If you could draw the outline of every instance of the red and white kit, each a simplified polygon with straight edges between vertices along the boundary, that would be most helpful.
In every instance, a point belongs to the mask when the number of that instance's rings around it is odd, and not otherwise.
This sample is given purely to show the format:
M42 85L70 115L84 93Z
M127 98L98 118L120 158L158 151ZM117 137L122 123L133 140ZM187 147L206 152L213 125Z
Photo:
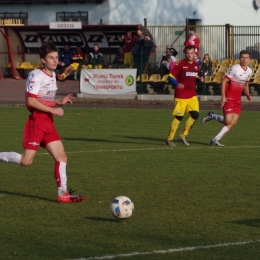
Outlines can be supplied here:
M241 112L241 98L242 92L245 86L245 84L249 82L252 73L252 69L249 67L245 70L242 68L240 64L235 64L237 65L232 66L230 70L226 73L225 78L229 79L230 80L226 83L225 90L225 96L227 100L227 101L224 106L223 109L224 114L233 113L235 113L239 115Z
M27 102L27 97L32 97L36 98L39 102L47 106L51 107L55 107L55 96L57 91L56 76L54 72L52 76L46 74L42 69L36 69L29 73L26 84L26 91L25 95L26 101L26 107L31 113L26 123L25 128L24 134L23 145L25 149L37 150L39 146L45 147L48 143L53 141L60 140L60 138L53 124L53 115L50 113L40 111L29 106Z

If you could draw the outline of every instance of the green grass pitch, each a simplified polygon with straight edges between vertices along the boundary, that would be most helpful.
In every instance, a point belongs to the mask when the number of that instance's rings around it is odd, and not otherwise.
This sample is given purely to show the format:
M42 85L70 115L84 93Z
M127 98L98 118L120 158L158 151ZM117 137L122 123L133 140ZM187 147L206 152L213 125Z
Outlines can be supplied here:
M68 187L72 187L76 192L87 197L86 201L76 204L60 204L56 202L57 194L53 170L53 160L46 150L39 149L32 166L26 168L11 164L0 162L0 259L35 260L137 259L168 259L259 259L260 245L260 126L260 112L243 112L237 125L221 140L225 147L211 147L209 142L221 128L221 124L213 120L202 126L200 121L207 111L200 111L200 117L187 139L191 147L185 147L182 143L175 141L177 146L172 148L164 145L172 118L171 110L163 109L76 108L72 107L65 107L65 115L61 118L55 117L55 124L62 138L68 157L67 173L68 177ZM0 151L13 151L22 152L22 139L23 127L28 114L24 107L1 106L0 143ZM129 196L135 205L135 211L130 219L120 222L113 218L109 210L112 199L120 195ZM178 130L182 130L186 116Z

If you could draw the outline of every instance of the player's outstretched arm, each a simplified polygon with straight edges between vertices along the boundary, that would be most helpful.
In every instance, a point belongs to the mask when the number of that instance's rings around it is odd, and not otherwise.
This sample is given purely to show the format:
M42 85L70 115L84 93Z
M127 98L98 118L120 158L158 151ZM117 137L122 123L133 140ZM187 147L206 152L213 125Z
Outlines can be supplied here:
M27 97L26 104L35 109L39 110L43 112L51 113L51 114L59 116L63 116L64 112L62 108L55 108L47 106L38 101L36 98L32 97Z

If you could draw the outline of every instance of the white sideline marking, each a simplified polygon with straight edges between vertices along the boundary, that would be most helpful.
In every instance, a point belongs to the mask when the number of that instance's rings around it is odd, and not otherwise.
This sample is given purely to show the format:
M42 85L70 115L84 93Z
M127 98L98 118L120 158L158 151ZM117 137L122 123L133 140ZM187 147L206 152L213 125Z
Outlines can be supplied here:
M91 153L108 152L125 152L138 151L142 151L161 150L174 150L178 149L177 147L171 148L173 147L160 148L156 147L158 148L144 148L128 149L102 150L97 150L73 151L66 151L67 154L80 153ZM216 146L212 146L208 145L210 146L192 147L184 147L183 145L181 149L193 150L194 149L208 149L206 148L213 149L227 149L250 148L260 148L260 146L224 146L220 147ZM48 153L39 153L39 155L46 155L50 153Z
M81 258L75 259L67 259L70 260L98 260L111 259L121 257L129 257L143 255L163 254L172 253L176 252L189 251L203 249L208 249L221 247L236 246L248 244L252 243L256 243L260 242L260 240L255 240L257 241L253 241L235 242L227 243L211 245L203 246L187 247L179 248L164 250L159 250L147 252L135 252L126 254L110 255L109 255L98 257Z

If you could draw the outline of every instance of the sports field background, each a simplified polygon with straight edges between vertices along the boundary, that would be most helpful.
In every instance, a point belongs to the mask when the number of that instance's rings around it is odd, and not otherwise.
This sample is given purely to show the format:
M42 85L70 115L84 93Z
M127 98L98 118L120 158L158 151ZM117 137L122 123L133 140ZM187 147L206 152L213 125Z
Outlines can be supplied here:
M165 142L172 117L170 109L89 108L67 106L63 118L55 118L56 125L65 146L68 157L68 186L73 188L76 192L87 197L85 202L77 204L60 204L56 202L56 189L53 173L53 159L44 150L40 149L32 166L25 168L13 164L1 163L0 202L0 259L51 259L56 260L74 259L241 259L259 259L260 235L259 198L260 194L259 161L260 138L259 133L260 116L258 111L244 111L237 126L223 138L224 147L211 147L208 142L219 131L221 124L212 121L203 126L199 122L208 111L202 111L199 119L187 139L190 143L190 147L186 147L181 143L176 141L176 147L167 147ZM28 114L24 106L2 106L0 131L1 135L1 151L23 151L21 146L23 126ZM109 210L111 200L118 195L130 196L135 205L135 212L128 221L118 222L111 214Z

